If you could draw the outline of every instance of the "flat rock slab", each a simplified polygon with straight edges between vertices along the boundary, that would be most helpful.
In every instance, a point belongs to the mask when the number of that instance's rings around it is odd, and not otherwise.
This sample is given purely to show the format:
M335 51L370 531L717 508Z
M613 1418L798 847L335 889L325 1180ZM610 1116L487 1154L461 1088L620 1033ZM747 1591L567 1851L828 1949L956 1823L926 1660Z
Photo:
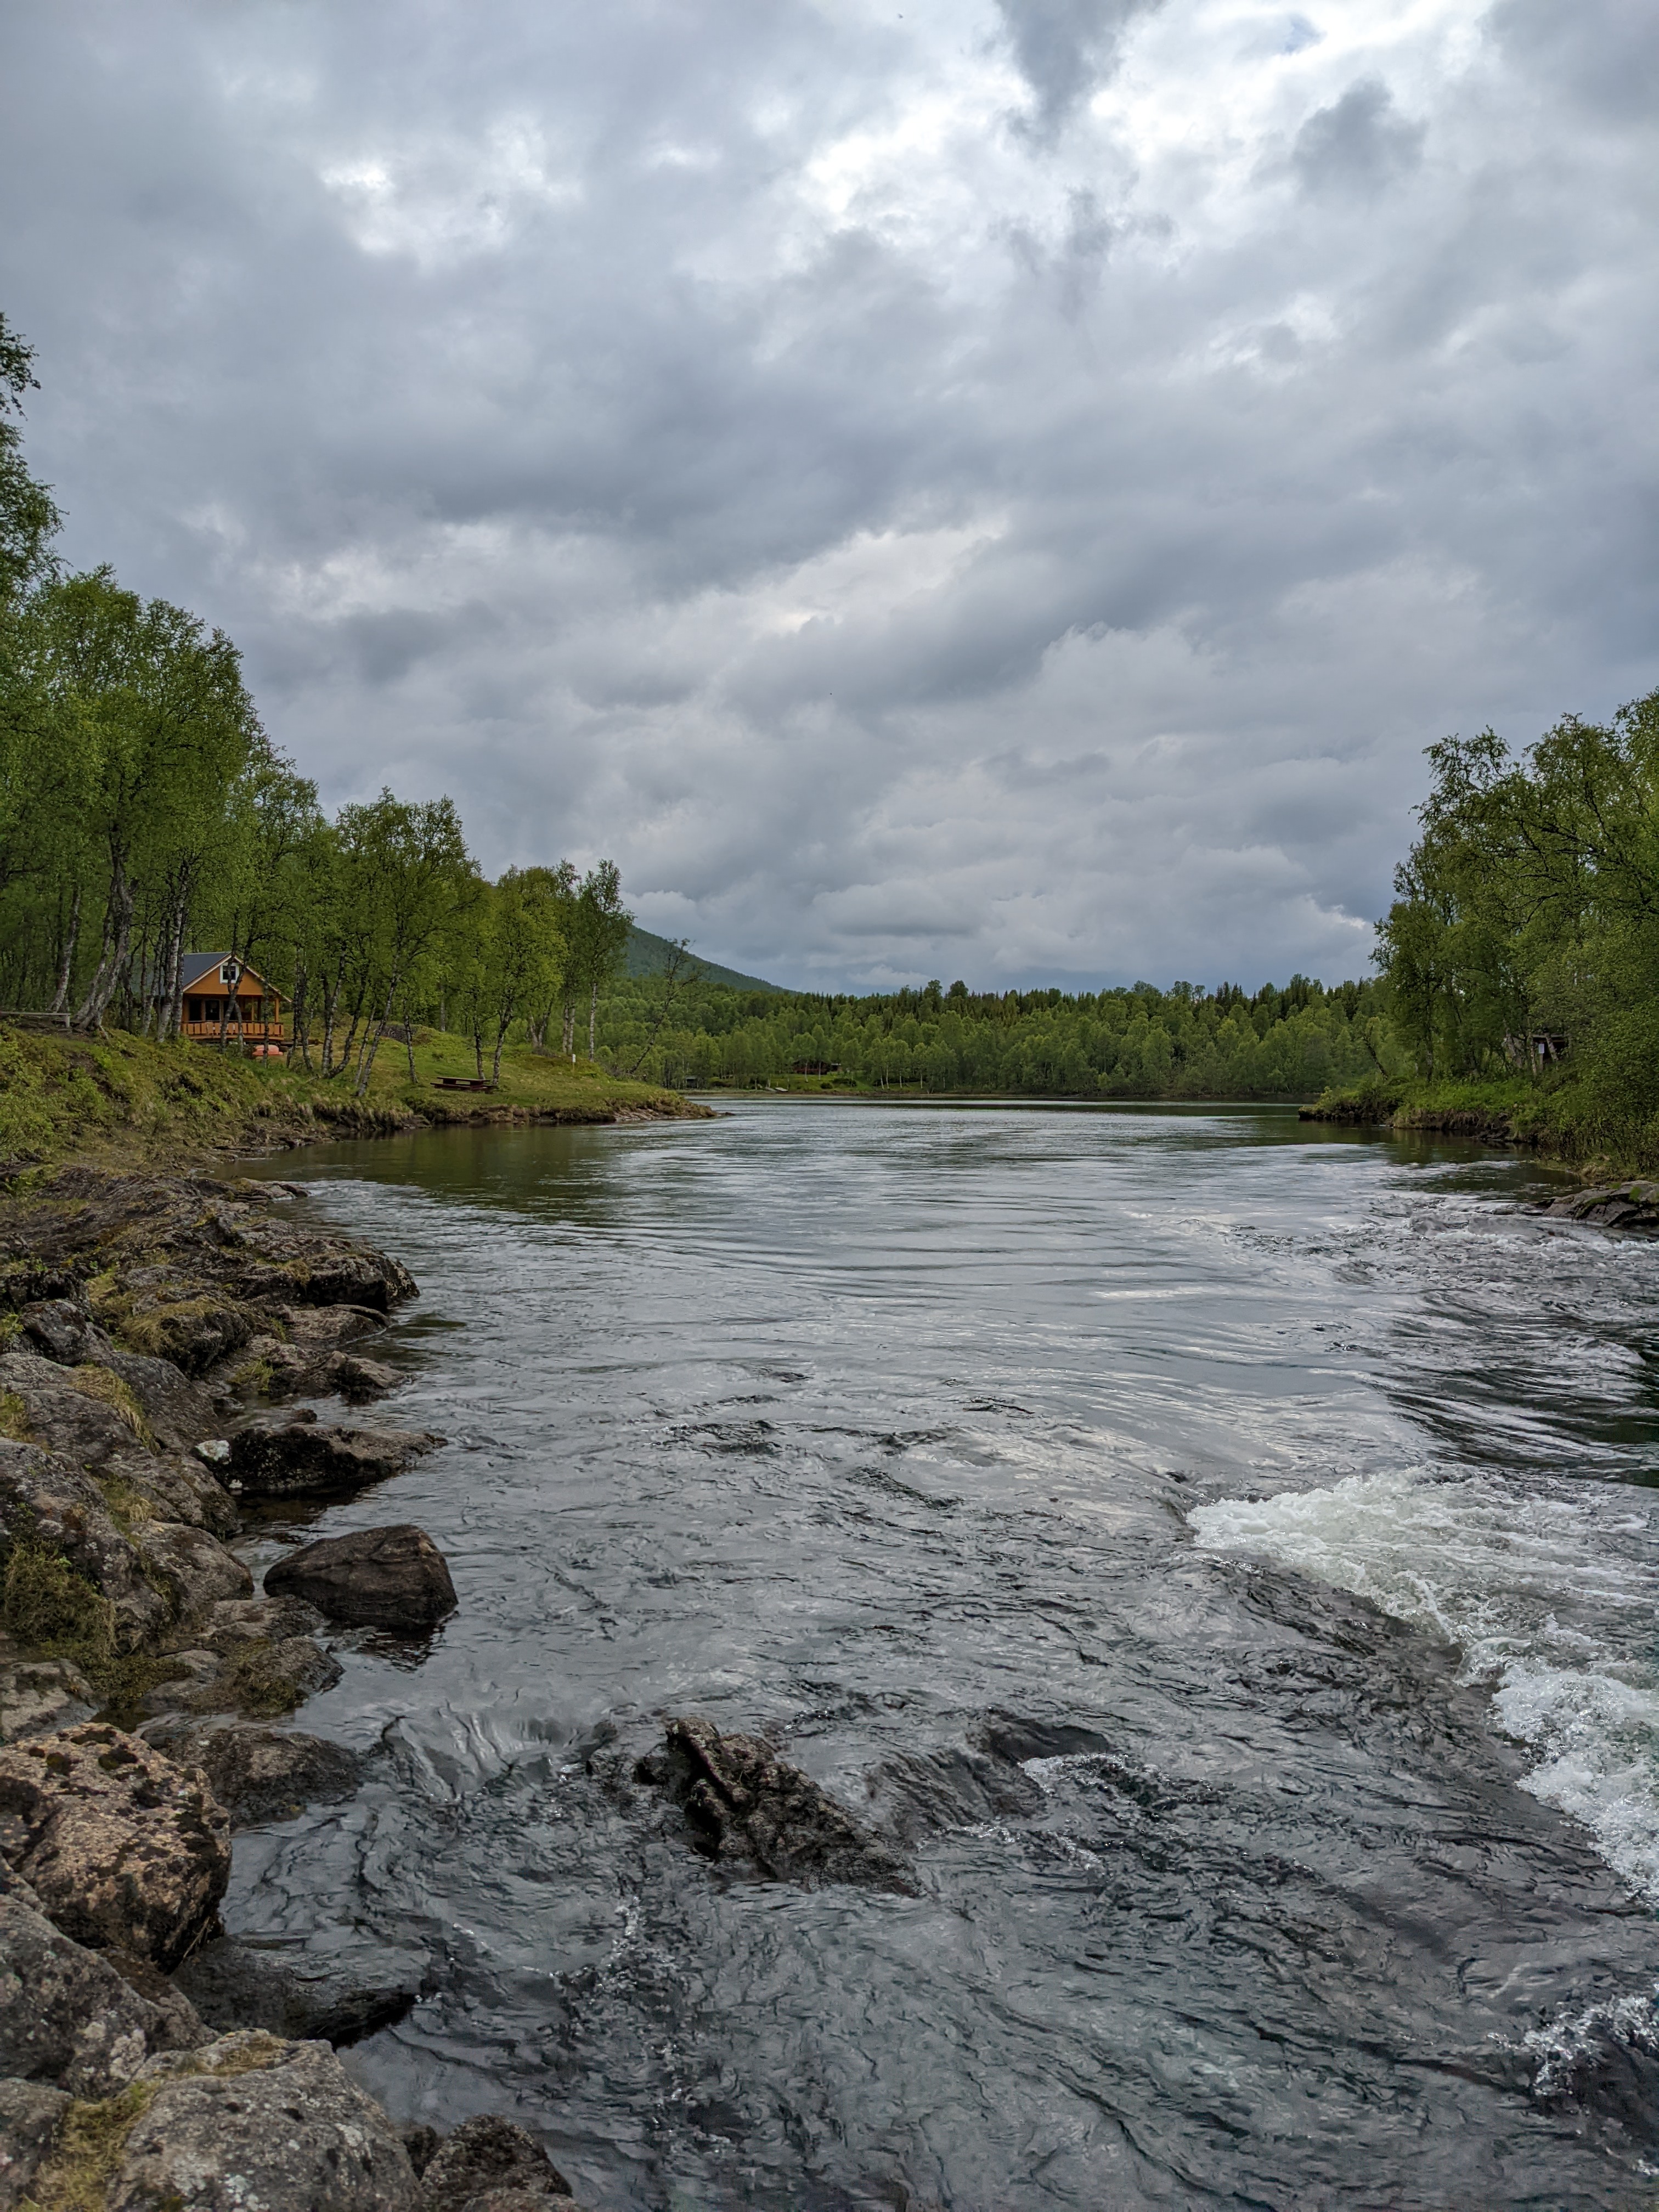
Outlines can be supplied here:
M1659 1228L1659 1181L1638 1180L1616 1186L1595 1188L1570 1194L1554 1200L1545 1210L1549 1215L1588 1222L1596 1225L1616 1228Z
M0 1744L54 1733L94 1717L100 1700L78 1667L64 1659L17 1660L0 1664Z
M811 1887L840 1883L914 1894L915 1880L902 1860L799 1770L784 1761L763 1741L741 1734L721 1735L707 1720L690 1716L670 1723L662 1754L640 1762L636 1778L663 1788L684 1811L693 1844L712 1859L747 1858L763 1875Z
M336 1621L412 1632L428 1630L456 1608L456 1594L444 1557L425 1532L412 1524L396 1524L313 1542L299 1548L266 1570L264 1585L267 1594L300 1596Z
M254 2032L227 2035L194 2052L151 2061L139 2079L150 2099L127 2130L103 2200L110 2212L151 2212L169 2204L198 2212L417 2212L420 2186L397 2131L382 2109L350 2081L325 2043L288 2040Z
M204 1713L238 1713L258 1718L276 1718L296 1709L306 1698L333 1686L342 1677L343 1668L336 1658L309 1636L297 1635L264 1640L246 1638L222 1657L217 1668L194 1686L160 1700L158 1710Z
M234 1828L293 1818L309 1802L335 1801L353 1796L362 1783L364 1763L358 1754L340 1745L301 1732L222 1725L195 1729L167 1736L159 1747L179 1765L196 1767L205 1775L215 1797L228 1814ZM240 2025L266 2025L249 2020Z
M490 2114L466 2121L445 2139L423 2167L422 2203L424 2212L465 2212L499 2192L518 2196L532 2204L571 2198L568 2185L536 2140L520 2124Z
M41 1911L23 1901L21 1884L0 1895L0 2075L52 2086L78 2097L99 2099L119 2091L155 2052L206 2042L210 2033L183 1999L160 2005L134 1989L109 1958L70 1942Z
M322 2040L342 2048L403 2019L421 1995L413 1978L395 1973L368 1978L337 1972L316 1972L276 1950L225 1937L204 1945L180 1968L174 1979L210 2030L260 2029L287 2039Z
M226 1471L231 1487L246 1496L270 1497L337 1494L353 1492L404 1471L415 1458L441 1444L445 1439L426 1432L333 1425L301 1419L277 1424L257 1423L234 1437Z
M102 1723L92 1723L0 1750L0 1855L35 1890L46 1912L64 1933L91 1948L129 1952L167 1971L215 1926L230 1869L229 1821L198 1771L179 1766L140 1740Z

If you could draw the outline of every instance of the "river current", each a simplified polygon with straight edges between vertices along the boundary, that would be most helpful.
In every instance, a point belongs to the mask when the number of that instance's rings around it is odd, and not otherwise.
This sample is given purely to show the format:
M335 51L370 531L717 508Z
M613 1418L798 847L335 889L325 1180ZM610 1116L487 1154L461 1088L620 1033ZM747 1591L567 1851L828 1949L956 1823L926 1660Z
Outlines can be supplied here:
M397 2114L438 2123L505 2110L537 2132L589 2208L956 2208L1650 2206L1659 2194L1659 1243L1541 1219L1528 1203L1559 1185L1514 1159L1304 1128L1285 1110L871 1107L751 1098L708 1124L434 1133L268 1163L313 1187L301 1201L404 1260L423 1294L375 1351L407 1371L387 1417L443 1432L447 1445L378 1492L260 1527L246 1547L258 1565L299 1537L411 1519L448 1555L460 1609L428 1643L344 1636L344 1679L297 1721L374 1754L361 1795L240 1838L226 1921L236 1933L357 1966L412 1971L428 1994L348 2062ZM915 1897L767 1883L702 1861L633 1763L678 1712L760 1734L913 1857ZM1023 1810L976 1795L987 1750L1023 1763Z

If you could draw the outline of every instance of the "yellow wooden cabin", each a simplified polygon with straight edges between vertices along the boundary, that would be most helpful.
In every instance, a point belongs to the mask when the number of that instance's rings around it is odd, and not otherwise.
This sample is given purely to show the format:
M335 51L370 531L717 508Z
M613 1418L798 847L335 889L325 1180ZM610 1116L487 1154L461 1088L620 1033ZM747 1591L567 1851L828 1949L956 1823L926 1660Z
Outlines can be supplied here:
M282 1055L288 1048L283 1000L254 969L225 952L184 954L181 965L182 1018L180 1035L194 1040L247 1045L258 1057Z

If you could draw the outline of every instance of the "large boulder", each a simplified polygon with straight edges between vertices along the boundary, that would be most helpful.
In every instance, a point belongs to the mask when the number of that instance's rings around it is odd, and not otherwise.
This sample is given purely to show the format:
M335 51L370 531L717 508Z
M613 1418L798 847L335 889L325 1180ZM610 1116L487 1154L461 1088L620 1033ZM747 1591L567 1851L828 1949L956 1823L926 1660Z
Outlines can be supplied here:
M260 2028L288 2039L323 2040L343 2048L402 2019L419 1999L418 1977L391 1970L367 1976L334 1968L319 1969L276 1949L224 1937L204 1945L179 1968L176 1980L209 2027L222 2032L240 2028Z
M71 2112L32 2184L42 2204L102 2205L109 2212L417 2212L419 2185L397 2131L383 2111L349 2079L326 2044L288 2042L256 2031L227 2035L194 2051L153 2057L119 2096Z
M442 1438L425 1432L324 1424L311 1418L279 1422L257 1422L232 1437L227 1472L231 1489L249 1496L267 1497L338 1494L353 1492L404 1471L416 1457L444 1442Z
M93 1717L97 1709L98 1696L79 1668L65 1658L11 1659L0 1663L0 1744L54 1733Z
M267 1570L264 1583L268 1595L292 1594L310 1602L335 1621L412 1632L428 1630L456 1608L456 1594L444 1557L425 1532L412 1524L394 1524L312 1542L287 1555Z
M445 2140L426 2164L422 2179L422 2212L466 2212L479 2201L498 2191L518 2193L532 2203L570 2198L569 2185L534 2138L520 2125L498 2116L484 2115L465 2122Z
M234 1828L290 1819L312 1802L336 1801L352 1796L362 1783L362 1758L345 1747L305 1733L221 1723L167 1734L159 1747L177 1763L196 1768L206 1776L216 1799L225 1808Z
M144 1741L96 1722L0 1749L0 1856L37 1893L45 1909L64 1932L92 1948L125 1951L170 1970L216 1925L230 1868L229 1823L199 1772L174 1765Z
M780 1759L767 1743L743 1734L722 1735L706 1719L690 1716L671 1722L662 1753L640 1761L635 1777L665 1790L683 1809L694 1846L713 1859L747 1858L763 1875L809 1886L840 1882L913 1894L915 1884L904 1862L800 1771Z
M72 1942L24 1899L23 1885L16 1884L0 1898L0 2075L52 2085L81 2098L104 2098L127 2084L149 2057L160 2051L207 2042L210 2033L187 2002L172 1992L170 2003L156 2003L136 1990L109 1958Z

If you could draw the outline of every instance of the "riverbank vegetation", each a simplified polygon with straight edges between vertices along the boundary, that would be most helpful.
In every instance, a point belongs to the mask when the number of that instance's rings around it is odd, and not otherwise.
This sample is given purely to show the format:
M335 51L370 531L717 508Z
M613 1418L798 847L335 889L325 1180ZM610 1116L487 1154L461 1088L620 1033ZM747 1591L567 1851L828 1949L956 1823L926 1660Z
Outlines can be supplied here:
M1632 1173L1659 1169L1659 690L1621 708L1605 726L1568 716L1518 757L1492 731L1431 747L1431 793L1418 813L1422 832L1396 874L1396 898L1378 931L1378 960L1395 1081L1322 1099L1320 1110L1345 1118L1389 1118L1403 1126L1455 1129L1532 1144L1571 1162L1602 1162Z

